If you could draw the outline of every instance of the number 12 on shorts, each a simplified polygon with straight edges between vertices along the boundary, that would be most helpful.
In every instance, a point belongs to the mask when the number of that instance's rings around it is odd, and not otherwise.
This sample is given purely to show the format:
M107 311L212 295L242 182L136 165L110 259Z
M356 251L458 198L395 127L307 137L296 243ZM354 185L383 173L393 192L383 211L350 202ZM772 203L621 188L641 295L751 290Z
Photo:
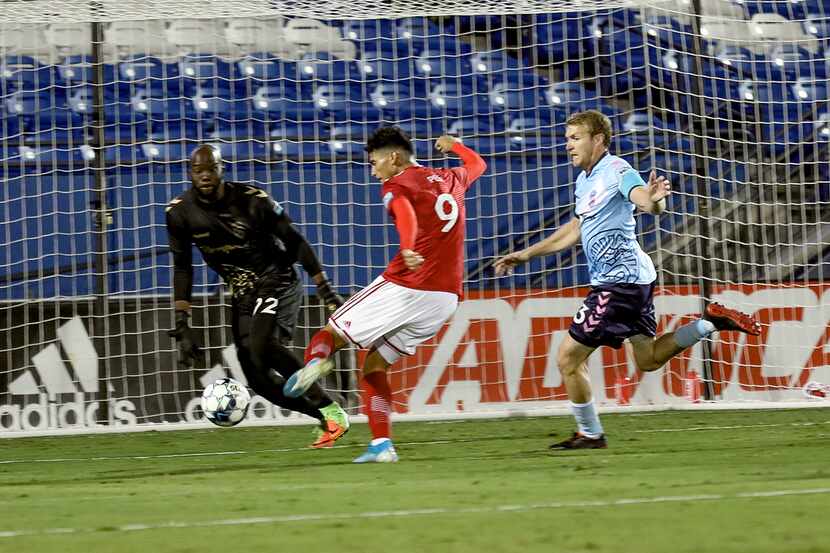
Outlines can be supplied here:
M252 315L256 315L259 311L260 312L264 314L276 315L276 308L278 304L278 299L271 297L266 298L257 298L256 303L252 312ZM260 307L263 307L261 311L260 311Z

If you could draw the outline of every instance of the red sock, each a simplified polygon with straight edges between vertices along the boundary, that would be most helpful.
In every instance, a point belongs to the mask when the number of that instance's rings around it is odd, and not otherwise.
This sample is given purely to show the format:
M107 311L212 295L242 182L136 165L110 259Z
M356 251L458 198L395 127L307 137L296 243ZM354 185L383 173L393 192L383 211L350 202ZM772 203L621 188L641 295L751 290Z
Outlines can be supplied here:
M391 422L390 418L392 394L384 371L377 371L367 374L364 378L364 386L365 394L364 398L371 432L374 439L391 437Z
M304 362L307 364L312 358L325 358L331 355L334 345L334 337L324 328L319 331L313 336L304 353Z

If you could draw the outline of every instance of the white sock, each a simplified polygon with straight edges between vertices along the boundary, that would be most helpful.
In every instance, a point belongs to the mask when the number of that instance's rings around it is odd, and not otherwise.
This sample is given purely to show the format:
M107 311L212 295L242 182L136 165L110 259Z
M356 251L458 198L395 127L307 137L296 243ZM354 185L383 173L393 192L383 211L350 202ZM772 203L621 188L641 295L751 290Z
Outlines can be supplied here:
M681 347L687 348L695 344L699 341L713 333L716 329L712 322L704 319L698 319L698 320L687 324L676 330L673 337L675 342Z
M581 405L570 401L570 406L577 423L579 433L589 438L597 438L603 434L603 429L598 416L593 400Z
M384 438L376 438L372 440L371 440L370 444L371 446L375 446L384 442L390 440L390 438L382 437Z

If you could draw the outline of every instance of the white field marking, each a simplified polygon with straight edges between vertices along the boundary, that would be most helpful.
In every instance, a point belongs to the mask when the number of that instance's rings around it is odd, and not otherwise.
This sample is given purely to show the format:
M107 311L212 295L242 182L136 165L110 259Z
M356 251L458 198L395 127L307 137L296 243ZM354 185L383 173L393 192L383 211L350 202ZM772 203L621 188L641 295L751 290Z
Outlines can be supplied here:
M704 426L681 428L650 429L642 430L634 430L635 433L679 432L700 431L744 429L778 427L787 427L792 426L797 427L823 425L830 424L830 421L818 421L816 422L775 423L767 424L739 425L721 426Z
M501 505L461 508L434 508L363 512L353 513L321 513L206 520L202 521L174 521L159 523L136 523L100 528L55 528L10 530L0 531L0 538L9 538L63 534L87 534L99 532L128 532L148 530L177 529L305 522L314 522L338 520L358 520L437 515L505 513L572 508L588 508L619 507L648 504L714 501L755 498L768 498L790 496L826 494L830 493L830 488L813 488L813 489L746 492L731 494L709 494L678 496L662 496L647 498L622 498L614 500L604 500Z
M255 450L250 450L202 452L133 456L100 456L84 458L56 458L34 459L18 459L0 460L0 465L7 464L44 463L83 462L121 460L146 460L210 456L250 455L250 454L273 453L306 452L315 451L308 447L300 447L298 448L282 448ZM440 445L445 444L471 442L478 441L475 439L437 440L409 442L400 442L395 444L399 446ZM365 444L353 444L351 445L336 445L329 449L364 448Z

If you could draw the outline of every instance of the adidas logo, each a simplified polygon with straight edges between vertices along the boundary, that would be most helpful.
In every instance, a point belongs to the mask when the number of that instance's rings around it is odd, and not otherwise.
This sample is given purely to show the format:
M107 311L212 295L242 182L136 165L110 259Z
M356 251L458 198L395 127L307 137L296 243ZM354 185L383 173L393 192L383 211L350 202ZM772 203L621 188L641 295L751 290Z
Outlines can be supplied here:
M31 358L32 369L26 371L9 384L8 393L12 396L38 396L38 401L34 403L0 405L0 429L11 430L36 430L60 428L97 426L99 401L86 401L85 394L99 393L100 389L98 374L99 357L80 317L74 317L57 329L57 343L49 344ZM136 425L135 404L128 400L115 400L110 402L111 422L117 425ZM57 399L72 393L74 401L62 402ZM64 363L60 348L64 351L70 365Z
M64 363L57 344L50 344L32 357L31 361L35 368L25 372L9 384L8 391L14 395L33 395L43 393L53 396L59 394L82 392L95 393L99 391L98 370L98 355L81 319L74 316L70 321L60 326L57 331L57 338L70 360L71 368ZM39 382L35 377L35 372L39 378Z

